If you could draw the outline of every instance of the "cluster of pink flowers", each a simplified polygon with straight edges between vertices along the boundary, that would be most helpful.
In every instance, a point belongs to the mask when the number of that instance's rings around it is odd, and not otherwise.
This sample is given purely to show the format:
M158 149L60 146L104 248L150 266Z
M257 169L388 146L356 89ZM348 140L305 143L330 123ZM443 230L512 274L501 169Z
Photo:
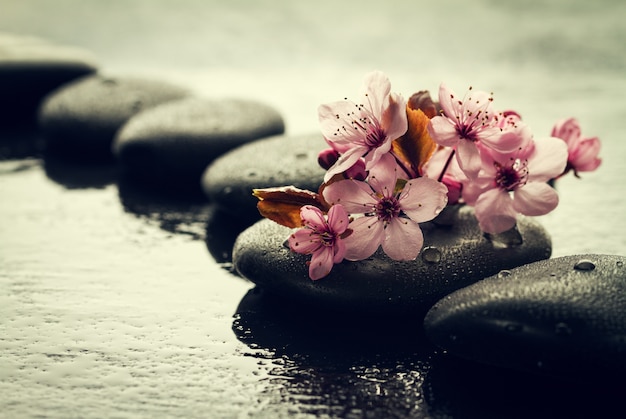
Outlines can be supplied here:
M595 170L600 164L598 138L583 138L576 119L559 120L549 137L536 138L517 112L494 110L492 94L470 89L464 97L458 97L445 83L440 86L438 107L425 91L417 94L417 104L407 103L400 94L391 92L390 80L380 71L365 76L363 96L359 103L346 100L320 105L319 112L321 131L330 148L320 153L318 161L327 171L318 194L312 193L311 205L299 205L300 227L288 239L292 251L311 255L308 274L313 281L326 276L334 265L345 260L356 261L368 258L380 247L392 260L415 260L424 245L420 224L434 219L447 205L462 204L473 206L480 227L485 233L496 234L514 228L518 214L534 216L547 214L558 205L558 195L549 182L572 170L577 177L579 172ZM425 120L422 132L414 126Z

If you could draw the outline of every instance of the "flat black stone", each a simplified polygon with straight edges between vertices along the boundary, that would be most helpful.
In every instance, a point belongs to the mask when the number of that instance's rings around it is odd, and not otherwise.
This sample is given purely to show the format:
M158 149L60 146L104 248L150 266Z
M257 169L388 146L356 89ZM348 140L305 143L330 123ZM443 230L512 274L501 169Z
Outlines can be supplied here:
M317 154L327 146L321 135L317 134L294 136L277 136L241 146L225 154L209 165L202 177L202 186L209 199L224 209L245 218L256 219L260 218L256 205L258 201L252 194L252 189L291 185L316 192L323 181L325 171L317 164Z
M623 375L626 371L626 257L589 254L563 257L534 263L501 273L457 291L438 302L429 312L425 319L425 331L434 343L451 353L475 361L519 370L552 375L577 377Z
M14 125L34 122L37 109L43 97L54 89L70 81L82 76L93 73L98 69L94 56L85 50L78 48L55 44L39 38L6 33L0 33L0 123Z
M264 137L284 133L284 123L280 114L273 108L265 104L248 100L229 99L215 100L196 98L186 98L164 104L141 112L131 118L118 132L113 147L115 155L125 170L145 180L163 182L176 187L191 183L199 190L202 173L213 160L233 148Z
M112 158L111 146L114 136L120 127L131 117L140 111L173 100L188 96L189 92L184 88L161 81L127 77L106 77L99 74L81 78L65 85L49 94L42 103L39 114L39 123L50 149L58 151L66 156L74 156L79 159L92 158Z
M313 305L315 310L334 310L354 312L376 316L392 313L408 313L422 317L432 305L447 294L493 274L501 270L548 258L551 252L550 238L542 227L531 219L520 218L518 226L524 242L518 246L506 247L485 238L479 229L471 208L463 208L452 216L454 224L450 226L437 226L432 223L423 224L424 248L416 260L405 262L391 260L379 250L371 258L357 262L345 261L336 265L328 276L315 282L309 278L306 262L310 257L292 252L285 244L291 230L268 220L261 220L240 234L233 248L233 263L237 272L257 285L289 302Z

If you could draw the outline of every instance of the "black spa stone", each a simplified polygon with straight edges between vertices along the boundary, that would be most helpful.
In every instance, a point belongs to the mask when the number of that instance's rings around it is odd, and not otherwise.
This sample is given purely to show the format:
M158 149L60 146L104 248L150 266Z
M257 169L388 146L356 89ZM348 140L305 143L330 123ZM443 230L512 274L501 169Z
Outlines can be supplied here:
M97 66L95 57L87 51L79 48L56 44L39 38L0 32L0 122L4 125L8 124L15 125L25 123L34 123L37 109L44 96L54 89L79 77L96 72Z
M248 219L256 219L260 217L256 207L258 201L252 194L252 189L280 186L293 185L302 189L317 191L323 180L325 172L317 163L317 154L327 146L319 133L294 136L277 136L253 142L239 147L225 154L209 165L202 177L202 187L209 199L223 209Z
M201 176L206 167L217 157L236 147L260 138L283 133L285 125L280 114L273 108L265 104L254 101L233 99L212 100L192 97L166 103L141 112L134 116L118 131L113 148L117 159L127 171L147 180L157 180L171 184L170 186L184 186L190 184L199 189Z
M52 92L44 99L39 112L39 123L47 142L49 148L60 152L68 156L80 158L112 158L111 147L115 135L119 128L131 117L141 111L169 101L189 96L189 92L184 88L161 81L129 77L107 77L100 75L90 75L67 84Z
M623 376L626 372L626 257L621 256L588 254L563 257L541 261L505 271L455 292L438 302L429 312L425 319L425 331L432 341L452 354L479 362L514 369L565 377Z
M485 238L481 232L470 208L463 208L446 220L454 224L447 226L438 226L433 223L421 224L424 235L424 247L416 260L404 262L391 260L379 249L371 258L356 262L345 261L334 266L329 275L315 282L309 278L306 262L311 257L292 252L285 244L291 230L266 219L259 221L239 235L233 249L233 264L238 273L267 291L289 302L313 306L312 310L335 310L361 313L375 316L396 313L407 313L415 316L418 323L432 305L447 294L494 274L501 270L548 258L551 252L550 238L542 227L531 219L521 218L517 224L524 243L509 246Z

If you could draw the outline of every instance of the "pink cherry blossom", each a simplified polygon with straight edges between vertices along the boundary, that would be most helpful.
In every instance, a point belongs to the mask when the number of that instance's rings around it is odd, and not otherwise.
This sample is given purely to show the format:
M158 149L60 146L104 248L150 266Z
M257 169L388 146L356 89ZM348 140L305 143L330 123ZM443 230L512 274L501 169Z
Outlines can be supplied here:
M558 121L553 128L552 132L552 136L564 140L568 148L568 154L567 165L563 174L567 173L569 170L573 170L576 177L578 177L578 172L586 172L595 170L601 164L601 160L598 156L600 148L600 140L596 137L592 137L586 138L581 135L581 129L578 121L574 118L569 118Z
M372 168L367 182L350 179L342 180L329 184L323 191L324 200L333 204L342 204L351 215L360 215L351 220L350 227L353 231L351 235L345 239L347 249L345 258L349 260L360 260L370 257L381 245L386 255L395 260L414 260L423 247L423 237L419 223L433 219L446 205L446 187L436 180L423 177L406 181L403 187L396 189L398 168L393 157L389 154L382 157L376 166Z
M408 127L406 112L406 102L399 94L391 93L391 85L388 78L381 72L376 71L368 74L364 80L364 93L362 102L357 103L347 100L321 105L318 109L318 114L322 133L325 139L333 149L340 153L338 160L325 174L325 183L335 174L343 172L353 166L360 158L364 159L365 169L369 171L379 160L383 154L390 152L392 141L404 134Z
M347 213L342 205L335 205L331 207L326 217L318 207L307 205L301 208L300 213L304 227L296 231L289 237L288 241L291 249L297 253L313 255L309 264L309 275L312 280L317 280L329 274L334 264L339 263L344 259L346 248L342 235L346 232L349 222Z
M435 142L442 146L454 148L459 166L470 179L476 177L481 167L481 158L477 147L479 143L487 148L500 152L510 152L520 147L521 137L513 135L503 135L503 127L499 125L498 114L492 108L492 95L482 91L473 91L471 87L468 93L462 100L458 99L453 91L446 85L442 83L439 90L439 99L442 110L442 115L433 117L430 121L428 128L429 133Z
M463 198L467 204L475 206L475 213L481 229L487 233L498 234L515 226L517 214L532 216L544 215L553 210L558 204L558 196L556 191L546 183L562 172L566 165L567 149L563 141L549 137L529 142L526 146L511 153L499 153L485 150L481 153L482 169L478 177L464 185Z

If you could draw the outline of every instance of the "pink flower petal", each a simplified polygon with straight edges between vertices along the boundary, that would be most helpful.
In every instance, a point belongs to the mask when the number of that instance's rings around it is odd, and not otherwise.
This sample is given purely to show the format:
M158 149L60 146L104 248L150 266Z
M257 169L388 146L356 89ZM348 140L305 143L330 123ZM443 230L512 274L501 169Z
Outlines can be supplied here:
M513 203L508 193L497 189L491 189L480 195L476 202L475 209L476 218L478 219L481 230L487 233L496 234L501 233L510 229L516 224L516 213L513 207Z
M334 175L341 173L351 168L361 157L361 156L367 152L367 148L363 147L355 147L348 150L338 158L334 165L327 170L324 177L324 182L328 182Z
M356 104L350 101L344 100L320 105L318 108L318 117L322 134L327 141L331 143L336 143L340 145L351 144L358 141L362 135L361 131L353 129L352 123L354 116L353 114L357 108ZM339 147L338 151L342 151Z
M342 205L333 205L328 212L328 220L327 222L332 231L336 234L340 235L345 232L348 226L349 222L348 214L345 209Z
M435 142L440 145L446 147L454 147L460 140L456 127L448 118L441 116L435 116L430 120L427 128L430 135Z
M386 105L382 101L386 96L390 94L391 86L389 79L385 74L379 71L374 71L365 75L363 80L364 94L371 110L376 114L380 113Z
M333 252L332 248L328 247L321 247L320 250L313 253L310 263L309 268L309 277L313 280L317 280L328 275L332 269L333 265Z
M441 83L439 89L438 96L441 108L445 115L453 117L456 114L457 110L454 100L455 93L444 83Z
M376 166L371 169L368 181L373 190L381 194L386 197L392 196L394 191L398 176L397 171L397 166L394 157L389 154L384 155Z
M369 185L365 182L349 179L334 182L325 187L322 193L325 200L332 205L337 204L342 204L347 212L351 214L358 214L371 211L372 207L379 201L373 196L374 193Z
M385 235L382 245L384 251L390 258L399 261L414 260L420 252L423 245L423 234L418 224L411 220L403 218L393 218L387 225L384 231Z
M580 126L578 122L575 118L569 118L567 119L563 119L557 122L553 128L551 136L559 138L565 141L568 146L572 146L580 140L581 134L581 130Z
M529 156L528 163L529 181L546 182L557 177L562 174L567 164L568 152L565 142L558 138L549 137L534 140L534 152Z
M535 182L531 182L514 192L513 207L519 213L530 216L537 216L544 215L555 209L559 201L558 195L555 190L546 183Z
M334 246L334 250L333 263L337 264L341 262L345 258L346 252L347 250L346 245L344 240L337 240Z
M597 157L600 150L601 143L597 137L585 139L579 142L576 150L570 157L570 161L572 165L577 172L585 172L592 171L598 168L601 163L601 159Z
M300 210L300 215L305 224L312 225L316 229L322 229L326 226L326 221L323 214L319 208L309 205L304 205Z
M473 179L477 177L482 165L482 160L476 145L472 141L462 140L458 142L456 150L456 157L460 168L468 178Z
M290 248L295 252L303 254L310 254L316 251L322 245L319 241L318 235L310 229L306 228L301 228L296 231L290 235L288 240Z
M408 128L408 121L406 113L406 102L401 95L394 93L390 93L386 107L382 110L381 121L381 125L390 141L394 140L405 134Z
M511 130L500 132L499 128L495 127L484 130L481 136L481 142L489 148L501 153L509 153L525 146L532 138L532 133L527 125L521 125L519 129Z
M383 225L376 217L364 216L355 219L350 223L350 227L353 231L351 235L344 239L346 246L346 252L345 259L353 261L366 259L372 255L378 248L384 238L384 232Z
M447 204L447 189L445 185L433 179L421 177L409 180L405 185L403 190L399 197L399 201L402 211L415 222L425 222L431 220L438 215Z

